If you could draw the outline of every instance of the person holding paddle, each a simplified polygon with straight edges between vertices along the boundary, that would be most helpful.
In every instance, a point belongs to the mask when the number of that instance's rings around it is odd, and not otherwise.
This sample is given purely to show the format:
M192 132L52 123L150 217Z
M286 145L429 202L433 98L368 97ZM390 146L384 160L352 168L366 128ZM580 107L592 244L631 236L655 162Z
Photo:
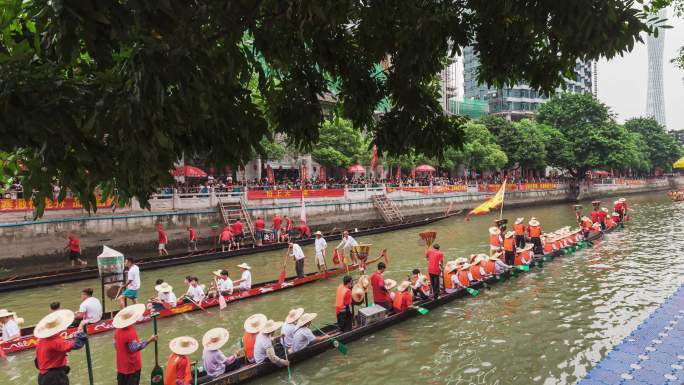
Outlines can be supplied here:
M139 385L142 364L140 351L159 338L155 335L151 335L147 340L140 341L134 325L143 315L146 309L145 305L141 304L135 304L125 308L117 313L112 323L115 329L114 338L114 344L116 352L117 385Z
M336 314L338 326L343 333L351 330L353 325L353 319L351 307L352 303L351 290L353 283L352 277L349 275L344 275L342 283L338 287L336 291L336 300L335 304L336 308Z
M295 309L291 309L286 318L281 328L281 334L283 337L282 343L285 349L292 347L294 333L297 329L296 323L299 319L304 313L304 308L297 308Z
M444 259L444 254L440 250L440 245L435 243L432 247L428 249L426 253L426 257L428 264L428 268L427 268L433 293L432 292L434 299L438 299L441 290L440 283L440 276L442 272L443 263Z
M191 364L188 356L196 351L199 346L198 342L193 338L188 336L181 336L170 341L169 346L172 353L167 360L167 369L164 375L164 385L190 385L192 380L192 375Z
M323 272L327 269L325 261L326 251L327 247L327 243L320 230L314 233L315 237L315 253L316 261L319 272Z
M39 385L69 384L68 376L70 369L68 365L67 356L68 352L82 348L85 344L88 338L86 334L82 332L77 332L73 339L67 340L62 334L74 321L75 315L71 310L63 309L51 313L44 317L36 326L34 330L34 335L38 340L36 348L36 353L35 364L39 371L38 380Z
M293 353L301 350L307 347L308 345L322 341L330 337L325 335L315 336L310 327L313 320L317 317L317 313L305 313L300 318L297 323L293 338L293 343L291 349Z
M304 278L304 263L305 255L301 247L297 243L291 242L289 244L289 255L295 258L295 267L296 273L298 278Z
M202 339L203 351L203 365L206 371L206 375L211 379L240 368L241 363L238 357L239 351L227 357L219 350L227 343L229 336L229 332L224 328L218 327L210 330L205 333Z
M123 293L117 297L119 304L120 309L123 309L125 306L125 302L126 298L130 299L135 304L137 304L138 292L140 288L140 275L139 268L136 263L135 259L131 257L127 257L125 260L125 265L128 270L127 273L127 281Z

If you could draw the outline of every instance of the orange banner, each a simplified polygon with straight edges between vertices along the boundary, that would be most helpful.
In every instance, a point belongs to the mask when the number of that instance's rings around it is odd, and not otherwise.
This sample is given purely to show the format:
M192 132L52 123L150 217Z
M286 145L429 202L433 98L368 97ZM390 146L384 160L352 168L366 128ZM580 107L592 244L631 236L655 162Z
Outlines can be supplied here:
M249 190L247 193L247 200L272 199L292 199L304 197L304 198L311 197L340 197L344 196L345 190L343 189L325 189L311 190L308 189L304 190Z
M33 210L34 206L32 201L21 199L0 199L0 212L6 212L29 211ZM83 206L79 200L75 198L66 198L61 202L46 199L45 210L57 210L78 209L82 209ZM110 197L105 201L101 201L98 197L97 208L104 208L111 207L114 200Z
M554 182L540 182L536 183L530 183L516 184L510 183L506 185L506 191L519 191L542 190L553 190L558 188L558 184ZM495 192L499 190L502 184L489 184L487 185L479 185L478 190L480 192Z
M391 193L397 191L402 191L415 192L423 194L430 194L430 186L403 186L401 187L387 187L386 189L387 193ZM447 185L445 186L432 186L432 193L435 194L447 193L456 192L467 192L467 185Z

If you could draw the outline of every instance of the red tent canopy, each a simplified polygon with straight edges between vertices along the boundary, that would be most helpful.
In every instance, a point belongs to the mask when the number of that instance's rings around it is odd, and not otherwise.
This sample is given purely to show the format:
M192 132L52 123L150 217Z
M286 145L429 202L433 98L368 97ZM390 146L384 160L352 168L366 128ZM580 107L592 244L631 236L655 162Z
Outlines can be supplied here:
M428 173L434 172L437 170L432 166L425 164L424 164L416 167L415 170L417 172L430 172Z
M170 173L174 176L195 177L206 177L207 173L202 170L198 168L193 166L186 165L184 166L177 167Z
M349 166L347 170L351 173L365 173L366 171L364 167L359 164Z
M587 173L595 175L601 175L605 176L612 175L610 172L602 170L591 170L587 172Z

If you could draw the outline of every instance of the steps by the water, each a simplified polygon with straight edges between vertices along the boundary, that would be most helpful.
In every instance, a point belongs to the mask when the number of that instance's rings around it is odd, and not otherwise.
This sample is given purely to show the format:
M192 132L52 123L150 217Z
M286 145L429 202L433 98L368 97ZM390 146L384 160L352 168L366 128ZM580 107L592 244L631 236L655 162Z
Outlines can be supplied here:
M217 204L221 219L225 225L229 225L239 219L244 224L243 228L243 232L245 239L249 239L254 243L256 243L254 232L254 226L251 218L247 212L245 202L241 199L239 200L221 201Z
M649 384L653 385L664 384L684 384L684 286L683 285L671 296L636 329L619 344L580 381L577 385Z
M374 205L378 210L381 214L385 222L389 224L403 222L404 218L400 211L395 203L384 194L371 195L371 198Z

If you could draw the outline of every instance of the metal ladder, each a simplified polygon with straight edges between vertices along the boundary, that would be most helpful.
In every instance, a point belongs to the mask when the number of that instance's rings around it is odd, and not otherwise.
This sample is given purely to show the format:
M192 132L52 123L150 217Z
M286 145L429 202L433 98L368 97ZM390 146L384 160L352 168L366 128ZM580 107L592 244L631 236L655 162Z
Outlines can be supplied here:
M218 209L224 225L229 225L239 218L244 225L243 232L245 239L251 239L253 243L256 243L254 232L254 226L252 220L247 211L243 199L238 200L240 201L234 201L218 202Z
M378 194L376 195L372 195L371 198L373 202L375 207L379 210L382 216L386 223L392 223L403 222L404 219L403 216L397 207L395 203L384 194Z

